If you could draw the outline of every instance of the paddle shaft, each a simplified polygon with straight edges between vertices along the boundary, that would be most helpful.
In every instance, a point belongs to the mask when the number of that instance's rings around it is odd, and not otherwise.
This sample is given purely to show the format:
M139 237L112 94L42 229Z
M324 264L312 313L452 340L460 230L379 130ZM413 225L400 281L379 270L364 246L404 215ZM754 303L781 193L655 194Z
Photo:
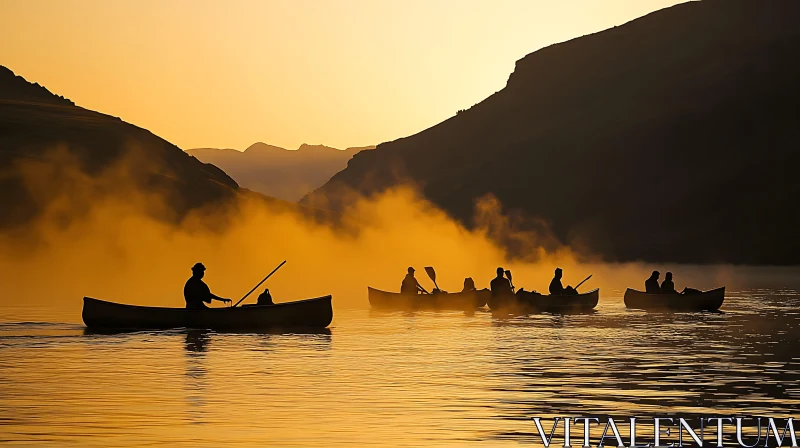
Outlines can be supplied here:
M575 289L575 290L592 277L593 273L592 275L590 275L585 279L573 288Z
M286 263L286 260L285 260L281 263L271 272L253 288L232 307L236 307L244 300L262 284L272 275Z

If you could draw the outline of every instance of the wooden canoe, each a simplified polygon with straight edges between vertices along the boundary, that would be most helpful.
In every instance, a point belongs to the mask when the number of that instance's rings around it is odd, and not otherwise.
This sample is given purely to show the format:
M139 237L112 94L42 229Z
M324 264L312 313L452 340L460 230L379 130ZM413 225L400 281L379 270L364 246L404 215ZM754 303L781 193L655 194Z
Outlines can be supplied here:
M202 310L188 310L184 308L172 308L150 307L121 304L85 297L82 315L85 325L92 329L154 329L187 328L223 330L314 328L326 328L333 319L332 296L328 296L272 305L254 305L242 307L213 308Z
M440 292L429 294L404 294L384 291L368 287L368 299L372 308L379 309L410 310L420 309L439 310L474 310L485 305L491 295L490 291L486 289L468 292L458 292L454 293Z
M526 314L538 312L552 312L561 313L584 312L594 309L599 301L599 288L585 293L573 295L543 295L526 291L521 292L505 297L490 297L489 306L493 313Z
M625 293L624 297L624 301L627 308L649 310L686 311L715 311L719 309L723 303L724 299L725 287L715 289L694 294L655 294L643 292L628 288Z

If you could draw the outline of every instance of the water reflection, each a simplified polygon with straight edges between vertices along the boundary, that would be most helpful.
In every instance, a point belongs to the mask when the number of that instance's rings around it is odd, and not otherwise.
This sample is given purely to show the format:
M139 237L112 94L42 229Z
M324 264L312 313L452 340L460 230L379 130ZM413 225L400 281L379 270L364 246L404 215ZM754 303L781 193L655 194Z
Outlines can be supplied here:
M60 446L279 446L496 446L540 443L530 416L611 415L623 421L627 415L680 414L686 417L714 414L790 415L800 408L800 357L796 349L800 340L800 300L796 292L755 290L732 293L720 313L651 313L626 310L620 297L604 297L592 314L538 314L498 320L489 313L437 312L391 313L350 310L337 311L336 327L329 331L240 333L185 330L82 335L74 324L11 323L0 330L0 432L4 441Z
M203 409L206 405L206 378L208 373L206 363L206 359L211 332L208 330L186 330L184 345L186 356L186 365L184 386L186 395L185 400L187 407L187 420L192 424L202 424L206 423L205 415Z
M775 299L743 304L734 300L729 312L679 313L653 313L606 309L587 320L584 316L543 316L493 321L494 326L504 330L496 335L490 390L497 393L496 417L508 421L520 430L487 431L485 438L494 440L513 439L538 441L538 435L532 435L527 419L532 416L553 417L559 415L610 415L619 417L677 413L687 417L703 415L782 415L800 408L798 360L795 348L798 342L797 296L775 309Z
M209 342L209 338L210 330L187 330L185 340L185 349L191 353L203 353L207 351L207 346Z

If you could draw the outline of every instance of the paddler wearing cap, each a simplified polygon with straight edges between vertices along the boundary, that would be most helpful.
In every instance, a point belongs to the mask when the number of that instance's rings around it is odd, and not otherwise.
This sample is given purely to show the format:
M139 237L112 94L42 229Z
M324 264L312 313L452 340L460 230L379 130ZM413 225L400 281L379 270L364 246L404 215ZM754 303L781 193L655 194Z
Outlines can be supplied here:
M404 278L401 285L401 294L416 294L419 292L428 293L418 282L414 275L415 271L413 267L409 267L407 271L408 272Z
M231 303L230 299L219 297L211 293L209 288L202 279L206 268L202 263L196 263L192 268L192 277L187 281L184 288L184 296L187 309L207 309L206 303L211 303L213 299L226 303Z

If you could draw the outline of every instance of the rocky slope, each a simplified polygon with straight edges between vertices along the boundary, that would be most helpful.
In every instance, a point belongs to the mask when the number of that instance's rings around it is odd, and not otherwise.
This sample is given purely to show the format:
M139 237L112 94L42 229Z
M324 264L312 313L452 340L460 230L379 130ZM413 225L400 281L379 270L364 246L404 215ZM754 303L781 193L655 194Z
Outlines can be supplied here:
M800 2L792 0L705 0L677 5L608 30L541 49L519 60L505 88L477 105L419 134L379 145L376 150L360 152L324 186L304 200L310 203L348 188L371 194L405 181L416 183L427 197L464 222L470 223L475 199L493 193L506 208L544 219L561 242L611 260L800 264L800 239L796 238L800 185L794 176L799 163L800 119Z
M90 178L106 175L111 171L121 176L96 188L157 193L164 202L153 207L153 212L169 215L169 219L179 219L187 212L198 207L231 198L240 193L237 183L217 167L199 161L172 144L148 131L114 117L79 107L69 100L51 93L46 88L30 83L7 68L0 66L0 206L4 211L0 216L0 228L10 228L28 223L68 186L59 182L76 180L75 172L80 172Z

